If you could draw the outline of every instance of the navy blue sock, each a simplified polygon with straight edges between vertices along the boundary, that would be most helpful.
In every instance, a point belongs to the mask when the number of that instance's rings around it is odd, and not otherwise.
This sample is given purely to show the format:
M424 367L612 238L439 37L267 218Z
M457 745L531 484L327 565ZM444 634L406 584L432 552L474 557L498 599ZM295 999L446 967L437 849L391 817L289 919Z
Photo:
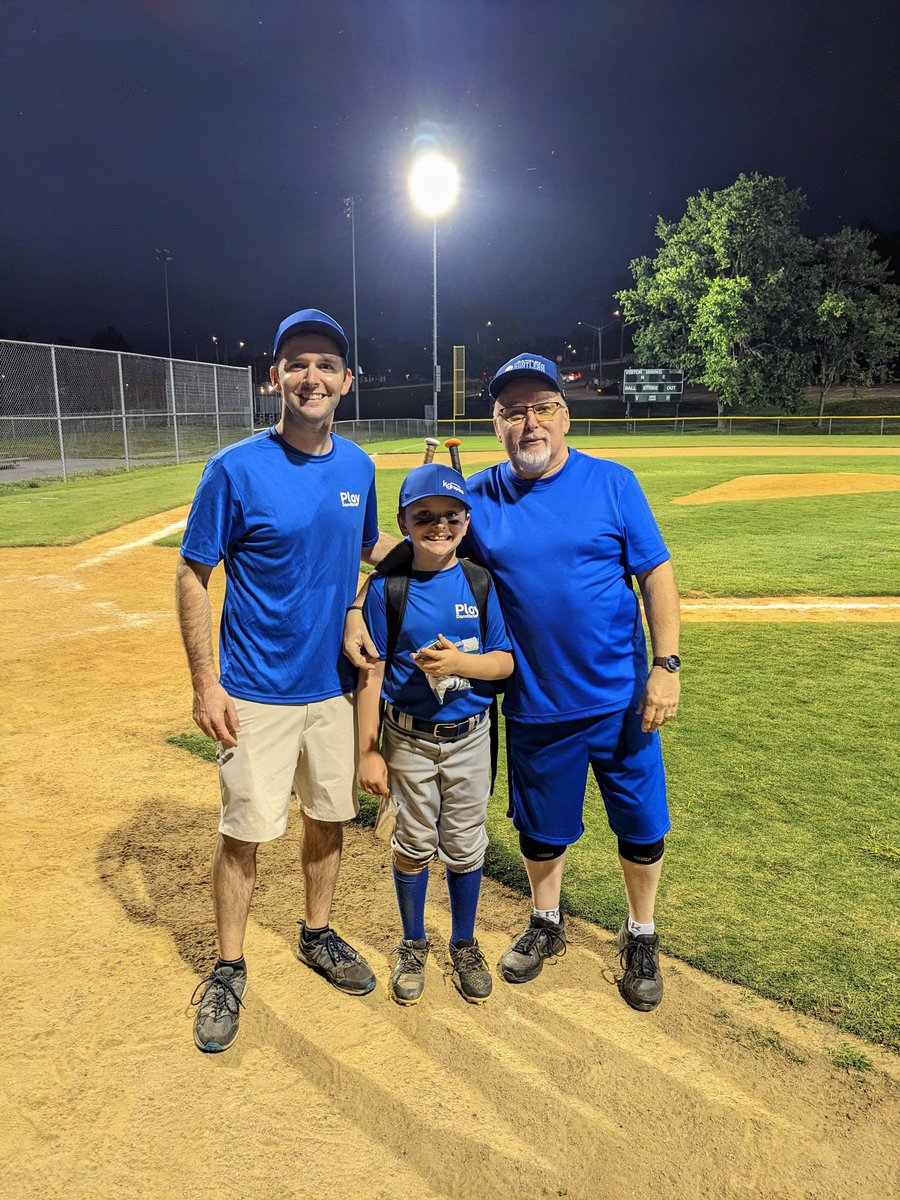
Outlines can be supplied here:
M451 942L470 941L474 936L474 928L483 870L479 868L474 871L466 873L457 873L447 870L446 874L451 914Z
M394 865L393 874L404 939L417 941L426 939L424 920L424 913L429 874L427 867L418 873L402 873Z

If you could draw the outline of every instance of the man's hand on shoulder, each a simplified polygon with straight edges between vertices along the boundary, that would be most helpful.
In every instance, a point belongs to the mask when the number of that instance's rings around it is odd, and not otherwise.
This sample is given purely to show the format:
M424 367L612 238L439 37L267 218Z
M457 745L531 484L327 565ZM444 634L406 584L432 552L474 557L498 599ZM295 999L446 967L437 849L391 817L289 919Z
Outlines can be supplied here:
M343 653L353 666L368 672L378 664L380 657L366 626L362 611L355 607L348 610L345 617L343 641Z
M231 697L218 681L212 681L194 688L193 718L198 727L209 737L227 746L236 746L240 725L235 705Z

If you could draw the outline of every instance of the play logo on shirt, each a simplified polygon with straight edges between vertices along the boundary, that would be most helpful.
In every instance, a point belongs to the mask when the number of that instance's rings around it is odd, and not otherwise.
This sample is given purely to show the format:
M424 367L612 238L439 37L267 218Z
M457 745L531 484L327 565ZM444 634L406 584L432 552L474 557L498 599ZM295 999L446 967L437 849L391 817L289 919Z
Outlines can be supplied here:
M340 491L340 500L342 507L346 507L355 508L360 506L360 494L346 491Z

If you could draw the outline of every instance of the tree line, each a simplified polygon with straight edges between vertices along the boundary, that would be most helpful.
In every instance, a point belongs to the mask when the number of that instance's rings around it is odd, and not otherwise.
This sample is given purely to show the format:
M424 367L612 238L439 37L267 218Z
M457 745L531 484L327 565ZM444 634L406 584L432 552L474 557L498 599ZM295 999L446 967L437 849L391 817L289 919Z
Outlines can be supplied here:
M690 382L703 385L717 396L720 416L726 406L773 404L789 412L800 408L806 387L818 389L820 417L830 390L837 385L860 387L886 381L900 349L900 287L891 281L893 273L877 251L874 229L846 227L835 234L814 239L801 234L799 220L807 205L802 191L789 189L785 179L742 173L731 186L717 192L703 191L688 199L685 214L676 223L659 218L655 230L661 245L655 255L634 259L629 266L635 285L616 294L627 321L635 323L634 346L636 363L682 369Z

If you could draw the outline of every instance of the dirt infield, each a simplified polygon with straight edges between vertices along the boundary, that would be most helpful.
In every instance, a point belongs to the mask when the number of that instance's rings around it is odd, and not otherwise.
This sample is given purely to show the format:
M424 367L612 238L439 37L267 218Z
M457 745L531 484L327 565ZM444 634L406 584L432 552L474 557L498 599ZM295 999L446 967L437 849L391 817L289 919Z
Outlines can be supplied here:
M334 921L374 964L380 985L365 999L343 997L296 963L291 950L300 910L296 820L282 840L264 848L247 946L252 975L240 1040L228 1055L205 1058L193 1048L188 1000L214 949L206 875L218 811L213 768L164 742L190 726L189 686L171 607L176 551L148 544L185 515L178 509L71 548L1 551L0 615L7 636L2 693L7 722L3 743L4 897L0 918L6 967L7 1035L0 1113L3 1193L13 1199L192 1198L355 1197L414 1200L492 1196L504 1200L550 1197L882 1197L897 1191L895 1142L900 1071L896 1058L673 961L665 961L666 1001L655 1014L641 1015L623 1005L615 985L617 962L610 935L574 920L569 954L521 990L500 983L485 1007L467 1007L443 974L449 918L440 879L433 880L427 924L435 942L425 997L417 1009L399 1009L385 992L396 916L385 848L366 830L349 826ZM495 962L528 912L522 897L489 882L482 909L482 944ZM857 1078L835 1067L826 1051L845 1041L862 1049L877 1068Z

